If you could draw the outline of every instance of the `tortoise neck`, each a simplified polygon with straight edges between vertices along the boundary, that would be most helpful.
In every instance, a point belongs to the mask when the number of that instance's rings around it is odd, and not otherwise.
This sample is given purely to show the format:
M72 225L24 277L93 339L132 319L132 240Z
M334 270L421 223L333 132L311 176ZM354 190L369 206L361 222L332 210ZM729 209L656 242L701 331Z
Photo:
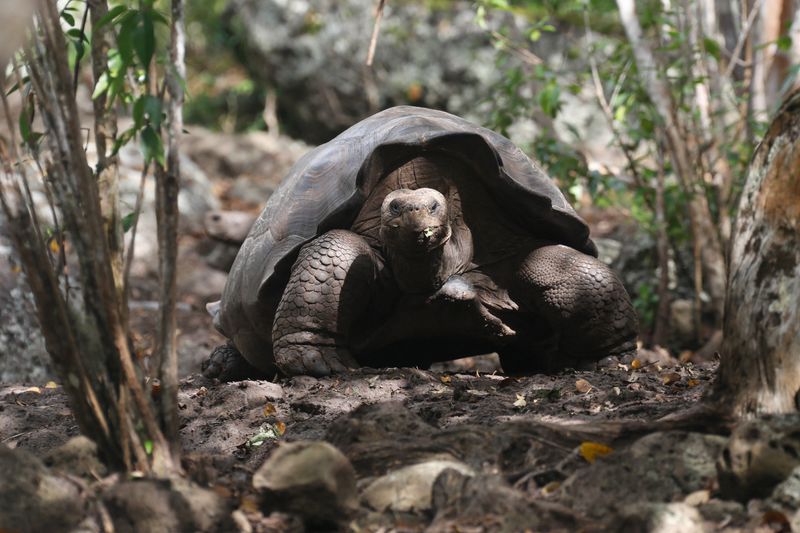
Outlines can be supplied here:
M432 293L438 290L447 280L450 276L459 273L460 267L455 244L451 238L441 246L422 254L407 255L388 249L387 254L393 276L399 287L404 293Z

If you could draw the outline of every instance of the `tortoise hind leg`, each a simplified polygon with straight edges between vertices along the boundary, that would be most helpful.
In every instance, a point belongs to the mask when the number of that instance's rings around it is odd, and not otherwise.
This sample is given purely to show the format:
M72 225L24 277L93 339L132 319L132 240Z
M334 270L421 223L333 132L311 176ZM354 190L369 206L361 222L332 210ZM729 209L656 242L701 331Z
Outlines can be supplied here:
M349 339L350 328L369 303L371 287L376 275L377 266L372 249L362 237L350 231L332 230L305 245L301 250L293 267L290 278L276 311L272 334L275 360L281 370L288 375L306 374L322 376L359 366L350 350Z
M512 298L521 304L522 309L543 320L552 332L552 350L540 356L540 360L534 361L537 355L529 352L524 360L520 350L515 350L500 359L502 364L520 372L526 365L531 369L551 371L566 367L577 368L611 355L620 355L635 351L638 328L636 315L628 295L619 279L608 266L595 258L562 245L546 245L531 251L515 268L511 290Z

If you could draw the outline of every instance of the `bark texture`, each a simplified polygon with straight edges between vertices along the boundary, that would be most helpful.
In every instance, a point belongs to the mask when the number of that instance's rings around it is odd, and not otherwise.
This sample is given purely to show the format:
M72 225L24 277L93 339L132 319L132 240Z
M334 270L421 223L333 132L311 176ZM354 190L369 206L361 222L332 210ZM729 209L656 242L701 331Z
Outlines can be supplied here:
M800 405L800 284L800 92L794 92L778 112L753 159L742 196L732 246L720 372L714 393L717 399L738 414L789 412L797 410Z

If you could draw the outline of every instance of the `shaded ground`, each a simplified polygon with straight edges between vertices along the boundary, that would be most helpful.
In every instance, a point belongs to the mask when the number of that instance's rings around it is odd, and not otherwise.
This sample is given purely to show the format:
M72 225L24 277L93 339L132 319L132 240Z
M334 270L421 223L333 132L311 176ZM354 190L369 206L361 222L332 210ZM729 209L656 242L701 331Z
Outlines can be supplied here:
M195 480L228 496L233 506L256 511L246 514L254 526L274 523L253 507L252 475L280 441L345 439L354 430L344 428L362 415L369 417L363 406L384 404L400 411L403 420L405 409L420 420L425 430L405 435L412 447L403 450L382 446L385 454L394 455L395 466L425 456L426 440L464 429L483 443L478 450L447 445L458 459L469 461L487 453L507 467L506 476L512 481L528 473L561 472L554 477L559 481L588 463L567 446L555 442L542 448L534 465L529 458L535 438L529 436L514 444L514 437L493 452L481 447L493 445L491 434L499 435L517 423L600 421L621 419L649 421L695 405L714 372L714 364L663 367L659 364L639 365L608 360L600 370L512 378L497 373L434 371L411 369L364 369L331 378L320 379L302 376L276 382L254 381L218 384L195 374L183 380L180 394L181 432L186 468ZM60 387L5 386L0 387L0 433L4 445L28 450L41 458L79 432ZM362 451L350 458L364 480L383 473L370 454ZM450 367L491 366L492 358L464 360ZM411 515L409 524L415 530L426 526L430 515ZM389 423L394 414L390 413L378 416ZM530 489L524 484L517 489L525 495ZM377 520L364 514L362 520ZM347 442L336 443L347 450Z

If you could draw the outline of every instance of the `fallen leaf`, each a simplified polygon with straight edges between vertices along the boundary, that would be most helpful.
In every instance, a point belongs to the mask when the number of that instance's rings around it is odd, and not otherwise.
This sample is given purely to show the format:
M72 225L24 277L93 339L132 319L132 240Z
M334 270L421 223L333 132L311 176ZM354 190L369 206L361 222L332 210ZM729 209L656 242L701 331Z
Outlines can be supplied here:
M584 379L578 379L575 384L576 390L581 393L588 393L592 389L592 385L588 381Z
M49 247L50 251L54 254L58 254L61 248L59 242L55 239L54 238L49 241Z
M259 511L259 502L258 498L253 495L248 494L242 497L240 501L239 509L246 513L255 513Z
M643 366L641 361L637 358L636 358L631 361L630 366L633 370L641 368Z
M547 495L551 494L558 490L561 485L561 481L551 481L544 486L541 490L542 494Z
M57 385L54 381L50 381L46 383L45 388L48 389L53 389L58 388L58 383Z
M448 375L444 375L440 376L440 381L445 384L447 384L451 383L452 378Z
M680 381L681 375L672 371L661 376L663 384L668 385Z
M207 387L201 386L198 390L196 394L196 396L201 397L206 396L208 393Z
M770 527L770 531L791 532L792 530L791 523L786 515L780 511L772 510L767 510L762 516L762 524Z
M32 386L21 391L20 393L33 392L31 393L41 394L41 390L40 388L36 386Z
M607 455L613 452L613 448L603 444L589 441L581 443L579 449L579 453L589 464L594 463L597 458Z
M700 383L701 382L697 379L691 379L687 381L687 386L690 387L694 387L699 385Z
M514 407L519 408L525 407L527 404L524 395L517 393L515 402L513 404Z
M618 387L616 386L612 389L616 396L620 396L621 394L621 389Z
M217 484L212 487L213 491L219 496L223 498L229 498L232 496L232 492L229 488L221 484Z
M282 422L279 421L274 424L264 424L260 426L258 432L247 440L244 444L244 448L249 448L261 446L265 442L269 440L275 440L281 437L286 432L286 425Z
M273 415L275 415L277 411L276 407L271 403L267 403L264 407L263 411L263 415L266 417Z

